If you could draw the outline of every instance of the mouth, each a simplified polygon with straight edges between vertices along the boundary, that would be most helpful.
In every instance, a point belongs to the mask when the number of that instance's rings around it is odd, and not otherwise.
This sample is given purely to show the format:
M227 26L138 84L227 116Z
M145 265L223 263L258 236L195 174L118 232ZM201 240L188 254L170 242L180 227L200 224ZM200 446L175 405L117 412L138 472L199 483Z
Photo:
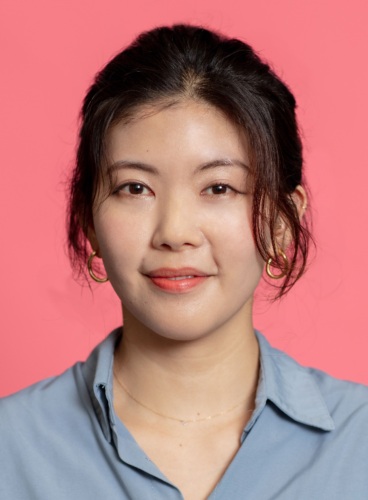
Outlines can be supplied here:
M168 268L161 268L150 272L146 276L154 286L168 293L183 293L188 292L201 284L211 276L194 268L182 268L178 269Z
M186 279L190 279L196 277L194 276L188 275L190 276L181 276L173 277L165 278L173 281L174 281Z

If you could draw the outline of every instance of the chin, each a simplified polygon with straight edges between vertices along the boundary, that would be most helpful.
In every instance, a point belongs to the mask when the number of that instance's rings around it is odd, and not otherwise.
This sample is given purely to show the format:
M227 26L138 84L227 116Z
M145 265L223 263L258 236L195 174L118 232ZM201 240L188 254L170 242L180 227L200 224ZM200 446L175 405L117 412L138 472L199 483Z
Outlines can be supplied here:
M177 321L161 321L160 324L148 324L147 326L151 332L165 339L183 342L194 341L205 337L215 330L215 325L204 325L197 321L196 322L190 321Z
M162 338L173 341L182 342L191 342L202 339L210 335L213 331L205 331L198 329L198 328L194 330L190 327L183 329L178 329L176 326L176 329L162 330L162 328L158 331L154 332Z
M162 317L157 321L149 321L145 322L145 326L153 334L165 339L180 342L193 342L211 338L219 340L224 334L228 338L229 333L237 330L238 322L240 318L236 315L231 317L214 317L212 313L210 316L196 315L183 317L177 316L163 320ZM244 327L247 322L242 314L241 323Z

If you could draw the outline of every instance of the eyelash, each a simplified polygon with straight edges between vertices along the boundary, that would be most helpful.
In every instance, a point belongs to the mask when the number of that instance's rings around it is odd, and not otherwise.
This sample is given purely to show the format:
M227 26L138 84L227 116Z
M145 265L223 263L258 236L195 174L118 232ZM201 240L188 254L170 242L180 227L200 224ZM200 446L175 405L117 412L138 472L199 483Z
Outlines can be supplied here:
M214 196L229 195L229 191L232 193L241 193L228 184L224 183L216 183L209 186L202 191L203 195ZM133 196L147 196L147 193L138 192L140 193L134 192L136 193L130 191L130 188L139 186L142 190L147 189L151 195L152 191L147 186L142 183L138 182L127 182L114 190L112 194L119 194L119 192L123 192L123 193L132 195ZM212 190L218 188L225 188L226 192L210 193L205 193L209 190ZM125 188L128 188L129 191L124 191Z
M225 183L216 183L206 188L204 191L205 192L212 189L223 187L221 188L226 188L226 192L214 193L213 192L209 195L217 196L231 194L227 192L229 190L233 193L238 193L238 191L237 191L229 185Z
M147 196L147 194L139 193L133 193L129 191L129 192L124 191L124 188L128 188L128 189L134 186L136 187L138 186L151 192L149 193L153 193L152 192L147 186L142 183L138 182L128 182L120 186L113 191L113 194L117 194L120 192L134 196L139 196L143 194L143 195Z

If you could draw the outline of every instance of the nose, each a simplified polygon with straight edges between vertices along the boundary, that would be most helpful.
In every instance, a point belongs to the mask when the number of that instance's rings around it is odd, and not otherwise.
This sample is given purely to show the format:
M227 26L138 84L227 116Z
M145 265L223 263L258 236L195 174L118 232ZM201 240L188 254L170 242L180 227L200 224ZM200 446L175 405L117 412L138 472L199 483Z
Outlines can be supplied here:
M167 201L160 204L157 211L156 226L153 234L152 243L155 249L166 249L176 251L180 251L192 247L199 247L203 242L203 234L200 228L198 211L194 204L189 201L177 196L171 196Z

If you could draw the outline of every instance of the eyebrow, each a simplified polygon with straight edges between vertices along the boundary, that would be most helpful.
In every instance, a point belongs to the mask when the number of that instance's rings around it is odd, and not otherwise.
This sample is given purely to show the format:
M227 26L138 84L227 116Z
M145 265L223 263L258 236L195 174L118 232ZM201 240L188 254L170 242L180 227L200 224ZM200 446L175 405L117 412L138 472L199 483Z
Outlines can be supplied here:
M109 172L113 172L122 169L133 169L159 175L159 170L152 165L141 162L132 161L126 160L121 160L116 162L115 162L108 167ZM201 171L219 167L228 166L239 166L243 168L248 171L250 167L246 165L246 164L239 160L234 160L227 158L222 158L201 164L195 169L194 174L195 174Z
M109 172L113 172L122 169L134 169L146 172L152 173L157 175L159 174L159 170L155 167L151 165L145 163L126 160L121 160L116 162L115 162L111 165L108 168Z
M239 166L245 169L245 170L249 170L249 166L246 165L246 164L239 160L234 160L226 158L221 158L223 159L219 159L208 162L202 164L197 168L195 172L200 171L201 171L213 168L227 166Z

